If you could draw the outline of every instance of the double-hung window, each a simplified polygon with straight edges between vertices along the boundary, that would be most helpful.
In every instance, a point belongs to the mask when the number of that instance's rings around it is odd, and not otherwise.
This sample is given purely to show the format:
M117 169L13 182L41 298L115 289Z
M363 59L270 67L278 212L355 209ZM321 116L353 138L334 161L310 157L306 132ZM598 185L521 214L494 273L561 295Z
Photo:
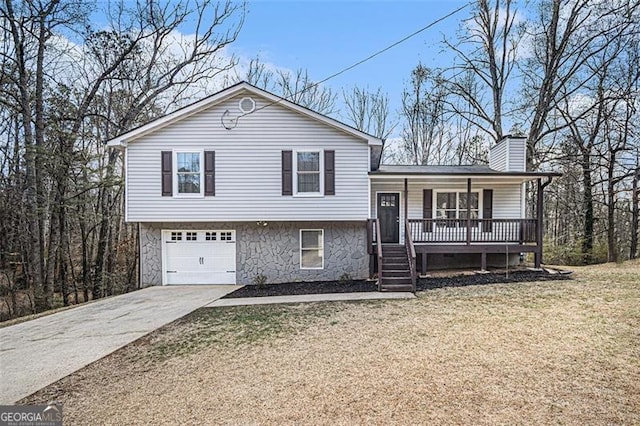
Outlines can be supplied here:
M191 151L189 152L175 152L175 170L176 178L174 179L175 185L175 189L174 194L185 196L198 196L203 194L204 188L203 175L202 171L203 165L203 156L201 151Z
M324 265L324 233L322 229L318 230L300 230L300 269L323 269Z
M458 194L458 217L461 219L467 219L468 204L470 208L470 219L479 219L479 192L472 192L469 194L466 192L462 192ZM467 195L471 195L468 201L467 199Z
M470 207L470 215L471 219L479 219L479 192L471 192L469 199L466 191L464 192L440 192L436 193L436 225L449 227L466 226L464 222L467 218L468 207Z
M300 195L321 195L323 182L322 175L322 151L297 151L295 157L295 194Z

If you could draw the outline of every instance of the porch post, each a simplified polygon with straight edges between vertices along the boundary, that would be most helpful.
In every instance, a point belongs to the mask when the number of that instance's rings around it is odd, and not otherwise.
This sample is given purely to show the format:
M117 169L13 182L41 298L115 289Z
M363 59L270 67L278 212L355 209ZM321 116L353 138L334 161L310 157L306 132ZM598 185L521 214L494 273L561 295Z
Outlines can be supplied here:
M471 196L471 178L467 178L467 222L466 226L467 232L467 245L471 244L471 206L470 202Z
M404 215L405 221L408 221L408 180L406 177L404 180Z
M535 258L535 268L540 268L542 259L542 250L543 228L543 188L541 178L537 178L537 200L536 211L537 221L536 250L534 258Z

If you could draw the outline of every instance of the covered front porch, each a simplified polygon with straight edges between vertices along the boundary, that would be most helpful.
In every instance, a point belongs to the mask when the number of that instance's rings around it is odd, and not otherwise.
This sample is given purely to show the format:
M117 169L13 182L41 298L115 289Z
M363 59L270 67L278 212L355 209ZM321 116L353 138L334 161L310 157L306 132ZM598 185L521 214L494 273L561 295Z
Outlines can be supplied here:
M539 268L542 257L542 231L543 191L555 173L499 172L484 166L443 167L439 166L384 166L371 174L371 218L369 222L371 273L385 274L377 265L381 264L382 249L385 245L405 246L408 259L414 274L423 273L437 265L428 265L428 259L434 254L450 255L475 254L479 261L478 268L487 269L487 255L502 254L517 256L521 253L533 252L535 267ZM535 196L533 208L527 209L526 183L534 181ZM534 215L527 216L527 211L533 211Z

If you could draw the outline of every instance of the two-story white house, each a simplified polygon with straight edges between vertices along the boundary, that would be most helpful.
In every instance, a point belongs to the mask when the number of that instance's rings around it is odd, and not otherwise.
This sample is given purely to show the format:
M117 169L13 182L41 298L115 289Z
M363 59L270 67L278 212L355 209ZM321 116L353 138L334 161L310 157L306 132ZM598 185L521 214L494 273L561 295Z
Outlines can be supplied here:
M243 82L112 139L107 145L124 150L125 172L125 220L140 224L140 280L142 285L253 283L261 275L269 282L337 280L345 274L356 279L378 274L382 289L410 289L418 270L451 261L447 256L456 255L464 262L477 262L484 268L503 253L535 252L538 264L541 256L541 217L525 219L524 181L550 179L553 174L525 172L524 140L510 138L493 147L490 166L379 166L383 141Z

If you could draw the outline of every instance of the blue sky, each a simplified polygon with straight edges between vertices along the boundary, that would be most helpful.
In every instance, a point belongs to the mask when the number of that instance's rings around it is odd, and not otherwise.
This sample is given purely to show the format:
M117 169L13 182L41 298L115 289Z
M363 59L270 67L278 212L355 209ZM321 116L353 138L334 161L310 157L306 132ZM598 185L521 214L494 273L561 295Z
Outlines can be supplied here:
M258 56L265 62L287 69L306 68L314 80L320 80L397 41L468 2L457 0L389 1L283 1L257 0L248 2L248 12L243 29L231 50L247 58ZM356 85L369 87L372 91L380 87L389 94L394 112L400 107L401 93L413 67L420 61L427 66L433 67L449 65L452 59L441 52L440 42L444 35L453 38L461 20L470 15L468 7L454 16L366 63L326 83L336 91Z

